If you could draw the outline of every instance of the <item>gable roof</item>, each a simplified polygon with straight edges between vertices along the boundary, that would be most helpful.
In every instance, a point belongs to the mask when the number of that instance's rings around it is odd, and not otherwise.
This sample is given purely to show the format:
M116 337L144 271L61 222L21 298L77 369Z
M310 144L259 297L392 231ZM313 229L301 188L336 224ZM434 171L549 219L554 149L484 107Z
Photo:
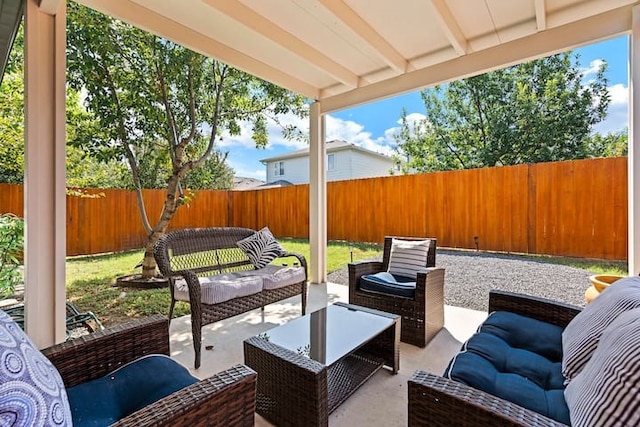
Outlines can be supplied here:
M390 160L391 162L392 158L384 154L369 150L341 140L332 140L325 143L327 153L329 153L347 150L353 150L370 156L374 156ZM266 158L259 160L264 164L270 162L303 157L308 157L309 153L309 148L307 147L302 149L297 150L280 155Z

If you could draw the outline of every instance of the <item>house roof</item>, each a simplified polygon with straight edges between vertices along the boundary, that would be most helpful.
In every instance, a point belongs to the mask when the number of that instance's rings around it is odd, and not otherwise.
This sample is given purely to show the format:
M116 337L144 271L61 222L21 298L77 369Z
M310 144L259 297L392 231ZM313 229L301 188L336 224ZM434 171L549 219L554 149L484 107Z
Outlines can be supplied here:
M315 100L321 100L321 112L325 113L493 70L631 32L632 9L638 0L489 0L481 1L459 0L402 0L396 1L346 0L79 0L80 3L118 18Z
M354 150L371 156L375 156L391 160L391 158L384 154L380 153L340 140L327 141L325 145L327 154L328 153L346 150ZM307 157L309 154L309 147L304 148L280 155L262 159L260 160L262 163L302 157Z

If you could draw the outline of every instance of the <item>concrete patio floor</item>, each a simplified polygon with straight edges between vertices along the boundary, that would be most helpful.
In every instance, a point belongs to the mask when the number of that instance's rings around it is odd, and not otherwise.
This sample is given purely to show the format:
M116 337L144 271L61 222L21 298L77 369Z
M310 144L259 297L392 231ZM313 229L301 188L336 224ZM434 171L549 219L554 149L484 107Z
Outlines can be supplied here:
M474 333L478 326L486 317L486 313L452 306L445 306L445 328L423 349L403 343L400 344L400 371L396 376L385 370L379 371L344 403L331 414L329 421L331 426L405 426L407 421L407 381L416 369L420 369L440 374L464 341ZM171 356L190 369L194 376L204 378L238 363L243 363L243 340L300 316L300 297L294 297L279 303L268 305L263 312L259 309L206 326L203 330L202 365L197 371L193 369L194 355L191 336L190 317L186 316L172 320L170 329ZM348 302L348 287L330 283L326 285L309 285L307 312L311 312L337 301ZM256 414L256 426L271 426L271 424ZM209 351L206 346L213 346Z

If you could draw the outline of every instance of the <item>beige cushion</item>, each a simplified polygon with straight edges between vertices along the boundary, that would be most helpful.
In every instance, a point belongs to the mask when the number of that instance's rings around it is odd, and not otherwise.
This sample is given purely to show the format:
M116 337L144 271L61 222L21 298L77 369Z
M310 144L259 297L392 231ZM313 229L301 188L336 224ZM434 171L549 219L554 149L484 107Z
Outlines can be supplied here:
M239 297L251 295L262 291L263 285L263 281L262 277L256 276L244 276L237 273L226 273L222 274L200 278L201 292L201 299L203 303L210 304L215 304L230 300ZM189 301L188 286L184 279L175 280L174 287L174 295L177 300L184 301Z
M248 276L252 275L254 276L261 277L263 281L263 289L274 289L283 287L302 282L306 279L304 267L287 267L272 265L268 265L263 268L257 270L238 272L237 275Z
M417 240L413 241L397 239L393 238L391 247L388 271L390 274L416 279L418 272L427 272L426 264L430 240Z

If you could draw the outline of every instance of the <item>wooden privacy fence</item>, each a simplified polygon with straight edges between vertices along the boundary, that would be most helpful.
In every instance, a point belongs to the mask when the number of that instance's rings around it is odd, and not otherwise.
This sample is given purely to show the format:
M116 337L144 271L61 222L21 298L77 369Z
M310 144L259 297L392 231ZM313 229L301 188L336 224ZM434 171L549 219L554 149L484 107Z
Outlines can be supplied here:
M627 259L627 159L621 157L466 170L333 182L327 184L328 239L367 242L382 242L385 235L438 237L439 246L472 249L484 250L619 260ZM297 185L288 187L245 191L198 191L188 206L181 208L171 223L171 228L222 226L238 226L258 229L266 225L279 237L307 238L309 234L309 185ZM135 193L124 190L100 190L106 195L100 198L67 197L67 251L69 255L90 254L141 248L146 238L137 209ZM0 211L22 215L23 203L22 186L1 184ZM164 198L163 190L145 190L144 197L151 218L158 218Z

